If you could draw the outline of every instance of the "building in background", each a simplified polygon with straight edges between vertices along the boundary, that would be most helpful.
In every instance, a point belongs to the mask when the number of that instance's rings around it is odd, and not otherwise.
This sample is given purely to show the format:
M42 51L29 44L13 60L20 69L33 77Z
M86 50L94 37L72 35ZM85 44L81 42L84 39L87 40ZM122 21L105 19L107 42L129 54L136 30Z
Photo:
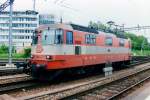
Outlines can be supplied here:
M52 24L56 23L56 17L54 15L50 14L40 14L39 17L39 24L42 25L48 24Z
M13 45L17 51L18 52L22 51L24 47L25 48L30 47L32 42L32 37L33 33L35 30L39 25L39 16L38 12L33 11L29 10L25 11L14 11L13 14L12 34L13 36ZM4 44L7 45L8 45L9 35L8 37L9 31L9 12L7 11L3 11L5 12L1 12L0 17L0 45Z

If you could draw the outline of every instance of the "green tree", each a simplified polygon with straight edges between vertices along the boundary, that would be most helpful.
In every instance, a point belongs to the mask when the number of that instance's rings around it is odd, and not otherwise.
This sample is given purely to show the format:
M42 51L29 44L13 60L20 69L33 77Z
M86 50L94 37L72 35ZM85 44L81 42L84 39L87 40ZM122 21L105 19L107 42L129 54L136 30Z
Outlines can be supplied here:
M125 33L126 37L129 38L130 38L132 45L132 49L137 50L142 50L140 49L146 50L150 50L150 44L148 42L147 38L146 38L143 36L136 36L135 34L131 33Z
M99 31L103 30L104 31L109 28L105 26L107 25L105 25L98 21L99 22L94 22L90 21L88 27L93 28L97 30L101 30Z

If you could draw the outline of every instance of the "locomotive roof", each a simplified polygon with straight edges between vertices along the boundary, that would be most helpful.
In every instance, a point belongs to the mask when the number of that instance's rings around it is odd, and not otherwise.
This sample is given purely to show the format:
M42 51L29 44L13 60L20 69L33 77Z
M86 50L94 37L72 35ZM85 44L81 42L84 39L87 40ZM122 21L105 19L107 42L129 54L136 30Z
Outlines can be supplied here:
M37 29L42 30L48 28L48 27L53 28L61 28L71 30L76 30L85 32L94 33L98 34L99 32L95 29L94 29L87 27L79 25L73 24L65 24L61 23L60 25L60 23L58 24L44 25L42 25Z
M49 28L47 27L54 28L59 28L66 29L71 31L76 30L85 32L94 33L96 34L103 33L108 36L117 36L118 38L122 38L126 39L127 38L123 35L125 34L120 34L108 33L101 31L99 31L95 29L83 26L74 24L70 24L60 23L55 23L57 24L43 25L39 25L41 26L37 29L39 30L43 30Z
M72 31L73 29L70 25L61 23L62 24L58 23L57 24L53 24L45 25L40 25L38 29L39 30L43 30L49 28L47 27L52 28L60 28L70 30Z
M77 30L87 32L94 33L98 34L99 32L95 29L87 27L74 24L70 24L74 30Z

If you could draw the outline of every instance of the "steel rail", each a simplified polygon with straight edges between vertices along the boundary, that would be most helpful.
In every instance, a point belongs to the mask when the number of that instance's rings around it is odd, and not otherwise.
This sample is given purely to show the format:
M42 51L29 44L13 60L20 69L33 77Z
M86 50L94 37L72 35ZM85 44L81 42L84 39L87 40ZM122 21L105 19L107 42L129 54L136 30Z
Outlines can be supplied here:
M108 98L108 100L113 100L119 96L133 88L138 85L144 82L149 79L150 79L150 76L149 76L145 78L133 85L127 88L116 94Z

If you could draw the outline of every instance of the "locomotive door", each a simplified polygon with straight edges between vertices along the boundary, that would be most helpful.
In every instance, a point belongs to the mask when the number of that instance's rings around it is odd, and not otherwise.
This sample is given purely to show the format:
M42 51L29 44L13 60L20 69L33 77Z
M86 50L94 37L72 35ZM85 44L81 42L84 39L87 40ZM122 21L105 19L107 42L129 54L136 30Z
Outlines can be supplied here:
M81 46L75 46L75 55L80 55L81 53Z

